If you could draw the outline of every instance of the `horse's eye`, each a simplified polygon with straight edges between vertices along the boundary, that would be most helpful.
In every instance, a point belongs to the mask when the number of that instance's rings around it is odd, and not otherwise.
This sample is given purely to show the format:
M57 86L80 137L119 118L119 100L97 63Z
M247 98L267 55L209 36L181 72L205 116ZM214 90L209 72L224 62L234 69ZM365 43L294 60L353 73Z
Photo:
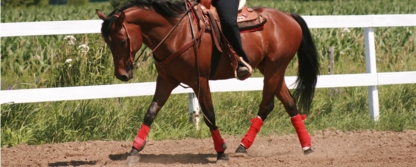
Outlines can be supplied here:
M127 40L123 40L119 43L123 46L126 46Z

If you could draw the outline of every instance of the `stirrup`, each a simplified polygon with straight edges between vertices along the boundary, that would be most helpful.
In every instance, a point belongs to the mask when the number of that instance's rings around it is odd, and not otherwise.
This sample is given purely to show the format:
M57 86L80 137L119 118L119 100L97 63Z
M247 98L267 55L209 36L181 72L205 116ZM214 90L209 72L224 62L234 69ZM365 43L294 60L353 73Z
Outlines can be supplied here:
M235 72L235 77L240 80L244 80L251 76L251 75L253 71L252 67L246 62L244 61L242 57L238 57L240 58L239 62L241 62L244 66L240 67L242 66L237 67L236 71Z

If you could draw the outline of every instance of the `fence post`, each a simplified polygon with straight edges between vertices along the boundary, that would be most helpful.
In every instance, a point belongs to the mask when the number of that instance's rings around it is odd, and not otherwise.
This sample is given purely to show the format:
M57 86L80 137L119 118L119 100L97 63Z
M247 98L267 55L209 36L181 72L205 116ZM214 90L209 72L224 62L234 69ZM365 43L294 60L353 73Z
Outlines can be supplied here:
M335 46L330 46L328 49L328 73L331 75L335 74L334 73L334 58L335 50ZM330 96L337 94L338 94L338 90L335 88L328 88L333 91L330 92Z
M330 46L328 49L328 70L329 74L332 74L330 75L334 74L334 54L335 48L334 46Z
M375 45L374 32L374 28L372 27L368 27L364 29L365 44L366 60L366 72L377 76L376 60ZM377 87L378 86L374 85L372 86L368 86L369 106L371 118L375 121L377 121L379 117L379 107L378 92Z
M189 113L189 117L190 121L194 124L197 130L199 130L199 120L200 122L199 113L200 109L199 107L199 103L197 98L195 94L193 93L188 93L188 97L189 107L188 111Z

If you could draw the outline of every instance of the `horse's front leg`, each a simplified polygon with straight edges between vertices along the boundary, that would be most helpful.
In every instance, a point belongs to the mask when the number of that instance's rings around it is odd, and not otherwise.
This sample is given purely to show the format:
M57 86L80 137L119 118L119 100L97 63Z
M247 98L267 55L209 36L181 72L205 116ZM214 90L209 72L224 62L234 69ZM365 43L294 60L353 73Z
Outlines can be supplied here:
M199 87L193 88L195 93L197 96L202 110L204 115L204 121L208 127L209 127L214 144L214 147L217 153L217 163L220 163L228 160L228 158L224 153L227 147L225 141L221 136L219 129L216 125L216 121L215 116L210 89L209 87L208 80L206 79L200 79L200 85Z
M274 92L279 91L281 87L284 82L284 73L286 66L278 66L277 64L270 62L266 62L266 66L264 71L262 72L264 75L264 82L262 94L262 100L260 104L258 114L257 112L257 117L251 119L251 125L235 152L235 156L247 156L247 151L253 144L256 137L268 115L270 114L274 107Z
M164 79L159 76L157 77L156 86L156 90L152 101L144 117L143 123L142 124L133 142L132 148L126 162L129 165L133 164L138 162L140 158L139 153L144 147L146 143L146 139L150 131L150 127L158 113L169 97L173 89L179 85L179 83L171 82Z

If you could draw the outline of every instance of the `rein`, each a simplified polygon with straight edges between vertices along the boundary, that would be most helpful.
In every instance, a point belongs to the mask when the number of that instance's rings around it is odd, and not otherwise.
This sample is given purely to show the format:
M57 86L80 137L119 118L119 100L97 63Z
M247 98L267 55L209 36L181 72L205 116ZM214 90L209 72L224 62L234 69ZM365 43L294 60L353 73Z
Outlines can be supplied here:
M166 72L164 67L170 62L191 47L194 46L194 54L196 58L198 76L200 75L198 63L198 56L197 52L198 50L197 43L201 41L204 33L207 27L205 23L202 27L200 31L196 35L194 32L194 28L192 24L191 13L190 13L192 9L190 8L191 4L186 2L186 6L187 10L179 20L168 33L149 54L148 53L145 57L143 61L147 60L148 56L149 58L152 53L154 58L154 53L163 42L168 38L181 22L185 17L187 15L188 15L190 23L190 25L192 33L192 41L186 44L181 48L166 58L165 60L159 61L155 59L155 64L158 65L168 76L170 75ZM147 47L146 45L145 47L134 61L131 55L132 64L135 65L139 59L143 54ZM126 27L123 22L123 26L126 31L130 47L130 53L132 52L132 48L129 35ZM182 87L186 88L185 86L181 85ZM199 86L199 81L198 84Z
M179 24L190 11L189 8L180 19L168 33L156 46L146 57L148 57L152 54L154 54L155 50L158 49L159 46L169 37ZM137 62L139 59L143 54L147 47L146 45L144 49L142 49L142 50L138 57L135 59L134 64L137 63ZM131 42L130 45L130 52L132 51L131 48ZM129 39L128 32L127 34L127 35ZM126 31L127 33L127 28Z
M123 27L126 32L127 36L128 44L129 42L130 58L131 60L129 61L133 62L130 64L135 65L144 52L147 47L146 45L145 47L141 52L139 56L133 61L133 57L135 56L132 56L132 49L133 51L132 47L130 39L131 39L129 33L125 24L126 23L123 23Z
M145 56L144 61L152 54L153 54L153 58L154 57L154 53L159 47L172 33L186 16L188 15L192 36L192 41L186 44L181 48L166 58L165 60L159 61L154 58L155 59L155 64L159 66L167 75L169 77L175 80L166 72L164 67L170 62L188 49L193 46L194 48L194 54L196 58L196 63L198 76L200 76L200 71L198 63L198 49L197 45L202 39L202 37L206 29L207 25L208 24L203 24L198 34L195 34L194 28L192 24L192 20L191 5L189 2L186 2L186 11L176 24L175 24L165 37L161 40L151 52ZM144 47L141 51L139 55L136 59L134 59L134 55L132 55L132 48L131 39L126 26L124 22L123 24L123 28L125 29L127 35L127 39L129 43L131 65L133 65L133 66L137 63L139 59L144 53L147 48L147 46ZM180 86L184 87L185 88L189 88L184 86L180 84ZM198 79L198 81L198 87L201 87L199 86L200 84ZM198 88L198 95L200 94L199 91L200 91Z

